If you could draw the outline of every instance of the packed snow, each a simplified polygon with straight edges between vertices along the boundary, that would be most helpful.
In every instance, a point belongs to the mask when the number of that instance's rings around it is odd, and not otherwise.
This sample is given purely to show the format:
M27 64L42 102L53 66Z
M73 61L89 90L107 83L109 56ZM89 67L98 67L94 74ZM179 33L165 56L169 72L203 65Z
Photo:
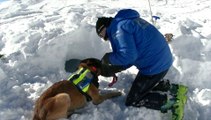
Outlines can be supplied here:
M44 90L54 83L63 79L67 79L71 73L65 73L64 66L65 61L75 57L80 59L92 57L101 59L104 53L111 51L110 42L104 42L96 35L95 28L95 24L97 17L104 16L113 17L120 9L129 8L137 10L142 15L140 16L151 23L151 13L148 0L54 0L8 0L0 3L0 54L5 56L0 58L0 120L28 120L32 118L34 105L35 101ZM211 116L211 27L211 0L150 0L151 6L152 14L161 18L156 21L155 25L163 34L168 33L174 33L173 41L169 44L174 57L174 62L172 67L165 78L170 80L173 83L179 83L189 87L188 96L188 100L185 109L184 120L210 120ZM122 91L123 95L117 98L104 101L102 104L96 106L90 103L84 108L80 110L69 119L80 120L161 120L168 120L172 117L170 112L164 114L159 111L142 108L126 107L124 104L127 94L136 75L137 71L136 67L132 67L118 74L118 82L109 89L108 85L112 78L100 77L100 88L103 90L117 90Z

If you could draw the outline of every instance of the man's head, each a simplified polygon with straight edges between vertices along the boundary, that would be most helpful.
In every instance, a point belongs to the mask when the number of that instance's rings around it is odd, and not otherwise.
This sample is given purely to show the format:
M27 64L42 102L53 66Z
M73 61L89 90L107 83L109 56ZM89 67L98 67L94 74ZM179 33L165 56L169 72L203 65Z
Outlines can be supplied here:
M99 36L105 40L108 40L108 36L106 32L106 27L107 29L109 25L110 25L113 18L111 17L102 17L98 18L98 19L96 23L96 31L98 35Z

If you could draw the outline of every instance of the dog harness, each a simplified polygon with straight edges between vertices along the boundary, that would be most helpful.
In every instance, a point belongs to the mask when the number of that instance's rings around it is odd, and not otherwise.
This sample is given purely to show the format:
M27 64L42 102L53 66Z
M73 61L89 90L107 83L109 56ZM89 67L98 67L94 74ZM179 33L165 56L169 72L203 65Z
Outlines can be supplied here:
M90 101L91 99L91 98L87 93L87 92L94 77L89 69L83 68L81 68L79 69L71 75L68 79L71 83L73 83L82 94L86 96L87 100Z

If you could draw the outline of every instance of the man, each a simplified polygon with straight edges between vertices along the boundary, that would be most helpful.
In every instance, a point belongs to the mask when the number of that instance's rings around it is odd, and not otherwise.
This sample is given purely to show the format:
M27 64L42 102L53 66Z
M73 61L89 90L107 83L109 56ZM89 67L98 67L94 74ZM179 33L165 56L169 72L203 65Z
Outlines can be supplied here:
M124 9L120 10L114 18L110 17L102 17L97 19L96 26L96 31L98 35L106 41L109 40L111 44L113 51L104 55L102 61L105 65L109 66L113 66L114 70L106 70L106 66L104 73L113 74L108 72L118 72L128 68L133 65L137 67L139 71L134 81L127 97L125 105L128 106L140 107L142 106L153 109L158 110L165 112L172 107L176 100L167 100L167 95L158 93L153 91L163 91L165 92L169 90L175 91L168 81L163 81L163 77L165 76L172 64L172 55L168 45L163 35L152 25L140 17L139 13L137 11L130 9Z

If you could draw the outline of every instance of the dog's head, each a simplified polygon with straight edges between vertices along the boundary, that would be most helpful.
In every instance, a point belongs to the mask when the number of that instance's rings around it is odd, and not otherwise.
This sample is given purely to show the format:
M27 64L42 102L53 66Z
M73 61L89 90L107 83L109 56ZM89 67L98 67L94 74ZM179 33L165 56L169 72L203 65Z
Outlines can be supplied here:
M78 68L82 67L90 70L91 72L94 76L94 78L92 82L98 89L99 85L98 78L97 76L101 75L101 61L97 59L93 58L86 58L88 59L81 60L79 65Z
M89 58L81 60L77 59L71 59L65 62L65 71L73 73L76 70L82 67L85 68L89 69L89 70L97 76L101 75L105 77L111 77L115 75L115 73L119 72L125 69L125 68L120 67L122 66L112 65L102 64L102 63L99 59L93 58Z
M97 59L93 58L89 58L82 60L79 65L79 69L81 67L89 69L91 72L98 76L101 74L101 61Z
M167 33L164 35L166 40L168 43L172 41L174 35L171 33Z

